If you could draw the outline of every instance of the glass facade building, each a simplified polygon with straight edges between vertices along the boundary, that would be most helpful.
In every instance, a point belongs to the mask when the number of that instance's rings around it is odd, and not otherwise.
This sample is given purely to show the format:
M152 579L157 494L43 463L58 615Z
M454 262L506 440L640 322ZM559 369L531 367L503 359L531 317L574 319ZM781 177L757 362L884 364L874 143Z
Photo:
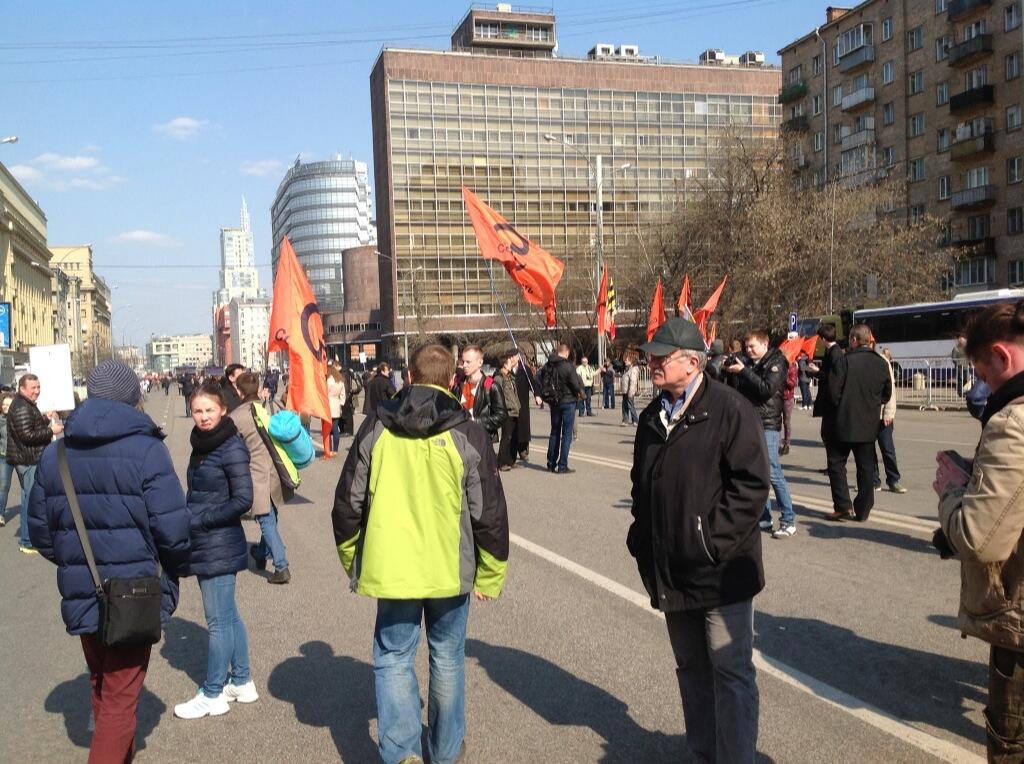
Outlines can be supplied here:
M376 244L375 229L371 222L367 165L363 162L339 159L305 163L298 161L290 168L279 186L272 208L272 265L276 276L280 243L284 236L288 237L316 295L321 313L342 309L344 305L344 288L342 268L342 252L352 247Z
M635 250L637 230L656 213L671 207L686 190L706 178L717 140L729 130L751 138L775 138L781 114L777 101L780 71L767 68L683 65L536 57L510 58L486 53L384 50L377 61L371 79L382 308L385 339L417 330L469 333L504 327L489 285L487 262L481 258L461 197L464 184L507 219L525 236L566 263L563 285L574 278L593 281L596 199L591 164L599 155L603 163L603 253L611 269L635 267L624 259ZM523 301L512 297L513 326L527 324ZM505 290L508 280L498 268L494 276Z

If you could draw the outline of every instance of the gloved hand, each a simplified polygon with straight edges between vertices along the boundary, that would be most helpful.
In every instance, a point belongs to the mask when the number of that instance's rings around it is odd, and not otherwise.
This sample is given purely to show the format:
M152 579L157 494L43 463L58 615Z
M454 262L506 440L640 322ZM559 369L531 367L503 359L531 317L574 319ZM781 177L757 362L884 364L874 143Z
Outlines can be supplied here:
M941 559L952 559L955 555L955 551L951 546L941 526L934 531L932 539L932 546L938 550Z

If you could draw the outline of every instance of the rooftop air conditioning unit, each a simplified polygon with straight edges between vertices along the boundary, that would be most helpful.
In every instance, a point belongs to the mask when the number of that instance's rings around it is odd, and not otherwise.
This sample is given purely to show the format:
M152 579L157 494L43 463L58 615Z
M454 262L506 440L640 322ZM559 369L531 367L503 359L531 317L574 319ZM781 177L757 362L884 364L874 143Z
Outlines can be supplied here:
M512 5L507 3L498 3L496 6L496 11L503 13L512 13Z
M748 51L740 56L740 64L747 66L763 66L765 63L765 54L760 51Z
M628 58L639 58L639 46L635 45L622 45L618 47L616 52L619 57Z
M700 54L699 60L701 64L719 64L724 62L726 57L723 49L708 49Z
M588 52L588 57L593 59L613 57L615 53L615 47L610 44L597 44Z

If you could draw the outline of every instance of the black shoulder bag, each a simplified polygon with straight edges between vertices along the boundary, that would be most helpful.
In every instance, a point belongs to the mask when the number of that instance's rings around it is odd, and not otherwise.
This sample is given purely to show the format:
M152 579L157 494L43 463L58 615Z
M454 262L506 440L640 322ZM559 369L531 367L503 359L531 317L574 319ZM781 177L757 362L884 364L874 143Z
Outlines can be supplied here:
M97 636L103 647L112 648L155 644L161 639L161 606L162 590L159 565L157 575L135 578L117 578L101 581L69 469L65 441L61 438L57 444L57 459L60 476L94 584L99 607L99 628Z

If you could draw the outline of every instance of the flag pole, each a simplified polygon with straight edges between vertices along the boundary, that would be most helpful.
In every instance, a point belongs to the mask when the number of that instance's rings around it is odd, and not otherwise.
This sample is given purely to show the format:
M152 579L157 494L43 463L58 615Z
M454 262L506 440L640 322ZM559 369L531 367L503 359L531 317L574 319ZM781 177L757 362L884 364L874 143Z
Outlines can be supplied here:
M525 357L514 336L504 303L497 292L493 278L492 267L490 258L485 258L487 263L488 275L491 292L499 307L511 341L519 356L530 385L531 391L536 397L540 392L536 389L533 376L529 371L527 366Z

